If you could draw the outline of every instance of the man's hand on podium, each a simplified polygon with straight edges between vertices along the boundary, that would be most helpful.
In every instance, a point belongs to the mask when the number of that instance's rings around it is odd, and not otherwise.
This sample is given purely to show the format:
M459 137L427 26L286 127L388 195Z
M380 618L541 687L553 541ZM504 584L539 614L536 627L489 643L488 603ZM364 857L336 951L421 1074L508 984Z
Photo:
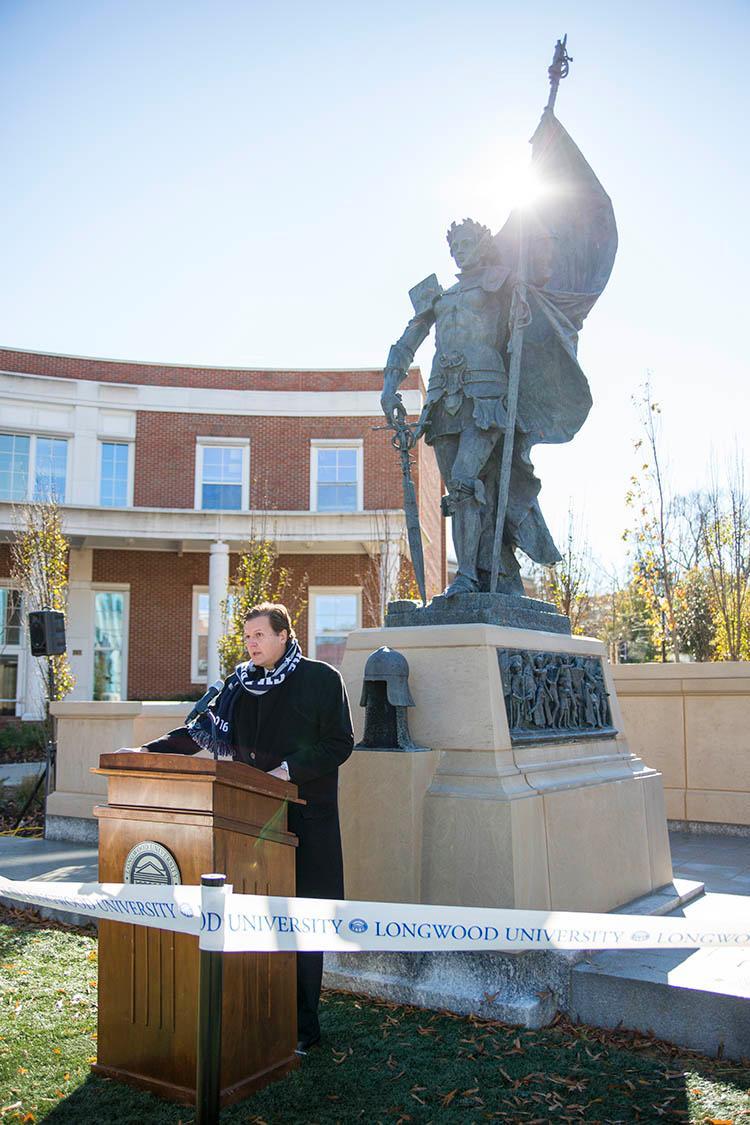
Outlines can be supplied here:
M288 782L290 778L289 770L286 762L282 762L280 766L272 770L268 771L269 776L275 777Z

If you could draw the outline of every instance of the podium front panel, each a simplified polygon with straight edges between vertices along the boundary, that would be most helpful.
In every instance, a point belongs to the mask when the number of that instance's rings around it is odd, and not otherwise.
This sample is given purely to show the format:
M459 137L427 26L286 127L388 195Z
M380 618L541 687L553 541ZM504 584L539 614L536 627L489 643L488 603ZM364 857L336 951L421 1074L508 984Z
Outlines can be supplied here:
M295 839L286 830L286 803L268 795L242 791L231 784L225 788L219 776L154 776L151 788L148 778L115 776L107 769L118 803L99 808L99 877L102 882L122 882L127 858L137 845L150 841L162 845L175 859L181 883L198 885L202 874L221 870L238 893L293 896ZM175 1100L192 1103L195 1098L198 983L198 939L194 937L117 922L100 922L98 1059L95 1071L129 1082ZM296 1023L295 954L234 953L224 956L222 1060L222 1105L238 1099L295 1065ZM144 804L151 795L163 798L168 789L170 807ZM125 792L139 803L128 806L122 801ZM179 788L200 790L200 795L181 792Z

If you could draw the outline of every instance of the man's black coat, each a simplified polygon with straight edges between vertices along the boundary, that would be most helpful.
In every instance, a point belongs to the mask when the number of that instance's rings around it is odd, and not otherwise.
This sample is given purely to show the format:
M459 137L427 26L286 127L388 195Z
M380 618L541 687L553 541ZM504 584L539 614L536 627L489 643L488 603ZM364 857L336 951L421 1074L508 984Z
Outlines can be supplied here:
M233 732L237 759L268 772L286 761L292 782L297 785L305 805L289 805L288 828L298 836L296 881L298 897L344 898L343 869L337 802L338 768L353 752L353 734L348 700L341 675L328 664L303 658L283 684L258 698L242 691L234 712Z
M299 795L307 804L289 806L288 828L300 838L296 856L296 894L301 897L344 898L343 869L337 802L338 768L352 753L353 735L348 701L343 681L337 670L324 663L302 658L297 667L282 684L261 696L253 696L239 688L230 721L231 735L236 759L268 773L286 760L292 782L299 787ZM147 744L149 752L196 754L198 748L183 727Z

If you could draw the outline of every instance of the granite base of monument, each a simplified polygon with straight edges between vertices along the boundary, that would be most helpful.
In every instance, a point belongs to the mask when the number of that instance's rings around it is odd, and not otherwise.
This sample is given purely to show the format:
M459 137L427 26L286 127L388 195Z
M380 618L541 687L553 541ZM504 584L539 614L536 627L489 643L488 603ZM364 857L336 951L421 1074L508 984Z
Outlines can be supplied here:
M479 623L571 635L569 617L559 613L553 604L538 599L500 593L477 592L456 594L449 597L443 595L435 596L425 607L412 600L399 600L390 602L387 609L386 627L391 628L419 626Z
M341 808L348 898L405 901L419 887L419 901L432 903L606 912L672 881L672 874L661 776L629 751L604 646L595 639L473 623L465 624L358 630L349 635L342 670L351 698L359 698L364 662L371 651L385 643L408 658L414 706L408 716L415 743L433 748L418 765L395 761L409 756L357 751L341 776ZM362 712L354 717L361 731Z
M575 951L507 954L474 952L353 954L326 954L324 982L327 987L362 993L392 1002L496 1020L529 1028L540 1028L551 1022L558 1010L567 1010L570 1004L572 967L585 958L585 953Z

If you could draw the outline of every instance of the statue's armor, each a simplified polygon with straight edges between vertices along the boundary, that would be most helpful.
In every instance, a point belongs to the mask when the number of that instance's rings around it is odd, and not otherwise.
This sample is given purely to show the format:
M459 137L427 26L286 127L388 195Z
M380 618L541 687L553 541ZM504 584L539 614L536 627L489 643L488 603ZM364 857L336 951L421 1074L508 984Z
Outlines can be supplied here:
M422 311L421 316L435 323L436 349L428 384L424 415L428 423L425 439L430 443L441 435L462 432L472 420L480 429L505 428L508 379L502 349L507 331L511 286L505 284L509 277L509 270L494 266L462 274L457 284L432 299L430 308Z

